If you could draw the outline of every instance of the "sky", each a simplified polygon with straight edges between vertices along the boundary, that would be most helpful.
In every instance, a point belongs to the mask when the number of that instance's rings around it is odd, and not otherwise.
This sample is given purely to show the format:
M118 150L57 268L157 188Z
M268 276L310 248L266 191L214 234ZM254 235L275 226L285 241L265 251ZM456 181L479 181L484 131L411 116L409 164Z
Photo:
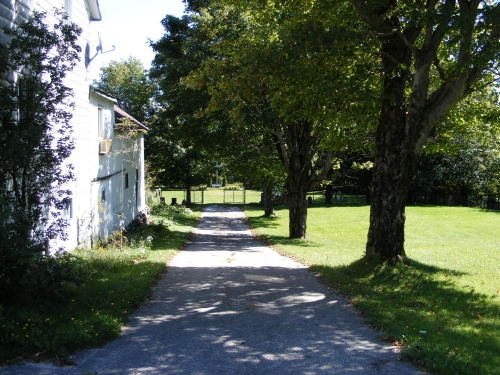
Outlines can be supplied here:
M157 42L164 34L164 29L161 24L161 20L168 14L181 17L185 8L181 0L146 0L134 1L112 0L98 0L102 17L101 21L91 21L90 57L94 56L98 42L98 34L100 35L104 52L112 49L112 45L117 46L114 51L97 55L90 65L91 80L98 79L101 66L105 66L112 60L118 61L133 56L141 60L147 70L154 57L153 50L149 47L148 38Z

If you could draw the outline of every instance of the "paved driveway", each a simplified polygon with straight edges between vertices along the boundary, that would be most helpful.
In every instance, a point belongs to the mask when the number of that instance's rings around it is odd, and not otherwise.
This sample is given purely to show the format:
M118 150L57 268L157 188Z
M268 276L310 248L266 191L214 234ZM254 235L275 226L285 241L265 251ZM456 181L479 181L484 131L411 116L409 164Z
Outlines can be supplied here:
M249 230L241 210L225 206L210 206L205 209L192 240L185 249L173 258L165 275L153 289L153 299L145 303L132 317L121 338L100 349L91 350L76 357L77 366L60 368L41 364L32 364L0 369L1 374L199 374L259 374L268 375L291 374L315 375L326 374L420 374L414 368L402 362L389 344L381 341L360 319L346 302L323 285L302 265L278 254L255 239Z

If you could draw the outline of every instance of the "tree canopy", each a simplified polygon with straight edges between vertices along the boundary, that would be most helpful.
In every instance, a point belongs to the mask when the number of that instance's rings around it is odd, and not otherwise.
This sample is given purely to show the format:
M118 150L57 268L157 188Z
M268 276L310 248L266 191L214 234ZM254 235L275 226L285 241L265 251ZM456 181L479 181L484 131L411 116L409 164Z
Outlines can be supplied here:
M239 132L246 134L253 129L255 136L246 139L259 139L258 134L267 134L271 139L276 157L280 160L287 175L287 189L290 199L290 236L294 238L305 237L307 212L305 195L307 190L322 182L330 170L332 149L345 148L348 140L352 147L362 147L374 118L364 114L362 109L377 107L375 100L355 100L355 95L369 96L378 82L372 74L364 73L373 69L364 65L354 46L360 41L361 35L356 28L359 24L343 24L337 21L353 11L342 4L330 3L313 7L275 3L249 8L242 4L237 5L214 2L207 7L200 7L191 18L199 35L203 35L210 49L205 58L184 80L183 84L192 89L205 90L208 95L207 105L197 110L198 115L208 119L215 113L224 113L229 119L232 133ZM325 17L325 10L332 6L338 13L338 17ZM362 85L361 75L366 78L372 85ZM211 126L223 124L211 121Z
M195 69L206 56L208 52L204 40L191 25L190 17L186 15L182 18L167 16L161 21L165 29L165 35L159 40L150 44L156 53L150 73L151 80L159 87L154 98L157 104L151 123L151 131L148 135L148 142L147 157L155 176L155 183L167 185L185 186L186 190L187 201L190 202L190 191L191 187L208 181L215 161L214 148L217 144L218 138L211 129L211 121L197 116L197 111L206 105L208 96L205 90L195 90L181 83L191 70Z
M118 106L124 110L133 117L142 122L146 121L151 111L152 99L154 95L155 87L150 81L147 72L142 62L131 55L127 60L115 61L110 61L107 66L101 67L101 72L98 80L94 80L93 84L102 90L114 96L118 99Z

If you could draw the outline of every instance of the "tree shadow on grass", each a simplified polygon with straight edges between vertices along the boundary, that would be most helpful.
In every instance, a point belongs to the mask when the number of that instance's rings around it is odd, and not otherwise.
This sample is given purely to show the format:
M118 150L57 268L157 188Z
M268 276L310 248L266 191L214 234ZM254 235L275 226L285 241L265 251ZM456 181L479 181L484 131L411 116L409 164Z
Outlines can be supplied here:
M481 209L481 212L487 213L491 213L500 214L500 210L486 209Z
M340 203L338 204L314 204L307 207L310 209L312 208L317 209L332 209L348 207L370 207L370 205L365 203L366 204L348 203Z
M281 236L277 236L269 235L265 236L261 235L260 238L264 240L267 245L281 247L288 246L309 247L307 248L313 247L317 247L317 243L310 241L306 239L292 239L287 237Z
M314 247L318 245L306 239L292 239L286 236L260 234L259 238L267 244L265 245L276 246L291 246L289 245L304 247ZM250 218L249 223L253 229L258 228L278 228L280 225L278 217L269 217L262 216L258 217L254 217Z
M251 219L249 221L252 227L253 228L275 228L279 227L279 218L275 216L267 216L267 217L263 215L263 216L249 218Z
M328 204L325 203L324 199L317 199L313 200L313 204L308 207L322 207L326 208L339 207L351 207L366 206L370 206L366 201L366 196L352 196L346 195L348 196L343 196L341 200L335 199L333 196L332 203Z
M404 357L416 363L439 373L473 374L482 373L493 373L493 369L500 369L500 359L495 353L500 352L500 308L498 296L489 296L475 292L469 288L465 288L459 284L459 277L465 275L457 271L431 266L409 259L405 263L390 267L382 265L375 259L362 258L348 265L336 267L321 265L314 265L310 268L324 277L328 284L349 297L351 301L362 313L370 325L383 331L387 339L393 340L405 345Z

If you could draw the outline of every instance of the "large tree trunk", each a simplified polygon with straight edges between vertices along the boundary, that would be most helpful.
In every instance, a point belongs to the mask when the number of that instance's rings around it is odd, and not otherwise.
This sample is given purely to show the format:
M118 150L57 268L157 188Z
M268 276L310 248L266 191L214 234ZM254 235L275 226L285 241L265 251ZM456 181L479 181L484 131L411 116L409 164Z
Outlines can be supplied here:
M263 185L263 195L264 211L264 215L267 217L274 215L273 202L272 196L273 194L273 187L265 183Z
M306 195L308 190L313 184L314 169L312 159L316 151L315 146L316 140L312 133L313 123L309 121L302 121L294 123L290 123L283 127L284 135L287 145L287 151L283 153L287 155L287 160L285 164L288 180L288 198L287 196L289 211L289 238L293 239L295 238L306 239L307 209Z
M395 35L387 38L382 47L383 62L386 75L384 81L384 93L380 117L376 135L375 161L373 169L373 176L370 188L371 205L370 216L370 224L366 249L366 254L370 256L378 256L382 259L393 263L404 254L404 240L405 208L408 192L415 167L417 155L415 151L416 138L415 127L408 121L407 114L405 89L409 71L403 67L409 63L411 52L398 36Z
M400 257L404 255L404 233L406 200L414 168L409 165L416 158L412 155L408 155L413 151L403 150L388 150L385 146L385 155L376 159L370 191L371 202L370 217L370 224L366 249L366 254L373 256L377 255L393 264ZM399 158L407 160L402 163ZM376 149L384 148L384 144Z

